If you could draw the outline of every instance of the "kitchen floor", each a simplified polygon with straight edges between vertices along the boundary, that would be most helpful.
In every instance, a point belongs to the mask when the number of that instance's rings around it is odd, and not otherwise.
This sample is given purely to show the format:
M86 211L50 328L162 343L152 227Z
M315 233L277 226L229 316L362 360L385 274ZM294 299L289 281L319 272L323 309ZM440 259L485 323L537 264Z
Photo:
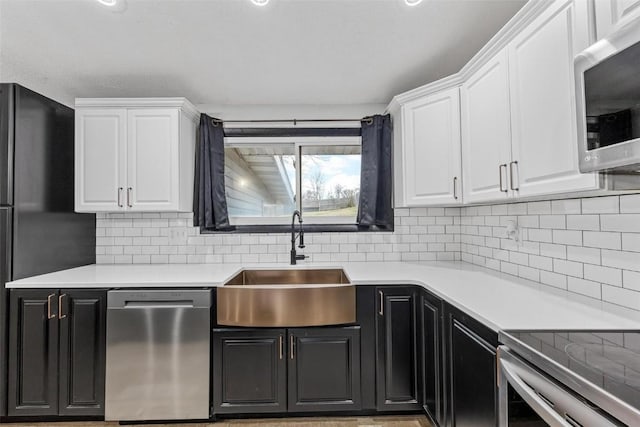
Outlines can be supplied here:
M213 423L162 424L151 424L148 426L157 427L237 427L278 427L282 426L291 427L433 427L424 416L380 416L378 417L342 417L320 418L298 418L276 419L259 419L225 420ZM59 423L27 423L3 424L4 427L118 427L119 423L107 422L61 422ZM142 426L138 424L136 427Z

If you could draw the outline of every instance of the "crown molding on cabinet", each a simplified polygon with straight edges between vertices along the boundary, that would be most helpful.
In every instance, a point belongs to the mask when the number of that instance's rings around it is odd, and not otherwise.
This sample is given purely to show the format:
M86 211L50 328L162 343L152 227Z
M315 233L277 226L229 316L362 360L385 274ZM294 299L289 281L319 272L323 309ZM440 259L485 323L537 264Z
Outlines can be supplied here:
M183 97L163 97L159 98L75 98L75 108L166 108L179 108L192 120L197 121L199 117L200 113L194 105L187 99Z
M504 27L489 40L478 53L471 58L457 73L451 75L403 93L397 95L392 99L387 107L386 111L391 112L395 111L403 104L410 101L457 85L461 85L466 79L481 67L498 52L506 46L515 36L546 9L554 0L530 0L506 23Z

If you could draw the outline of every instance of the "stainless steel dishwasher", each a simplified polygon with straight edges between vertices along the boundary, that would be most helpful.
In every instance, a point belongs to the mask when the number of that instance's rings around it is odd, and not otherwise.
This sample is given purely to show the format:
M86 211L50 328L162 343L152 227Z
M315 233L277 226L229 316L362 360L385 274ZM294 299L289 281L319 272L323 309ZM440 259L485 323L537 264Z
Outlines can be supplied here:
M112 421L180 420L209 418L210 324L211 290L115 290L108 292L105 420Z

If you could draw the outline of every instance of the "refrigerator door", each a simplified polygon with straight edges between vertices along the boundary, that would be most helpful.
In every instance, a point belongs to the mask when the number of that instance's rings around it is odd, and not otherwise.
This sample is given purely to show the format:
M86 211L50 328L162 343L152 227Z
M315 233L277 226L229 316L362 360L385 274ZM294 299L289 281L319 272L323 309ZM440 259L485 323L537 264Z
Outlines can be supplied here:
M14 108L15 119L14 178L13 261L12 280L88 264L95 263L95 214L75 214L74 209L74 113L72 109L16 84Z
M11 279L11 230L12 208L0 207L0 416L5 416L7 410L6 406L7 398L7 364L8 356L7 352L8 340L8 292L5 287L5 283Z
M8 84L0 84L0 206L13 205L13 114L13 91L14 85Z

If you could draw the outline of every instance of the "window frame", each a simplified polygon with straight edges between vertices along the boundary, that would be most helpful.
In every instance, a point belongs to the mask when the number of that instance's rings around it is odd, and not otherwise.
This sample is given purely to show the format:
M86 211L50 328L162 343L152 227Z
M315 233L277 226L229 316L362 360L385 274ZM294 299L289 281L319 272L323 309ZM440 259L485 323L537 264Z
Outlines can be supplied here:
M295 173L296 179L296 209L301 212L306 228L314 227L329 228L321 231L330 231L335 226L336 231L357 231L357 218L338 216L311 216L312 220L307 220L302 209L302 148L320 146L357 146L362 147L362 136L339 136L225 136L224 141L225 148L230 147L269 145L293 145L296 165ZM251 216L235 217L229 216L230 224L237 229L254 230L246 232L256 232L255 229L278 227L285 225L290 226L291 217L263 217ZM348 230L343 226L353 226L355 230Z

